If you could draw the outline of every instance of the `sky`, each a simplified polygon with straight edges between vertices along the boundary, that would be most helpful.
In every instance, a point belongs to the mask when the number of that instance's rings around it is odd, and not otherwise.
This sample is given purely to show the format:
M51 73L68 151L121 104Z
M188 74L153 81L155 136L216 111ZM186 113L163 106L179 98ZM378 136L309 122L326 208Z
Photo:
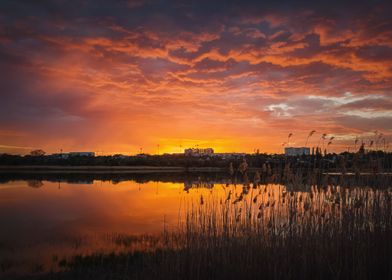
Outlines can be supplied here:
M388 1L152 1L145 0L129 1L1 0L0 6L0 153L15 153L24 154L39 148L51 153L62 151L93 151L99 154L134 154L141 151L149 153L179 152L188 147L212 147L218 152L281 152L284 146L304 146L310 131L316 131L308 141L308 146L315 146L334 137L328 147L329 151L342 151L354 146L354 140L392 142L392 3ZM320 140L321 134L327 134L326 140Z

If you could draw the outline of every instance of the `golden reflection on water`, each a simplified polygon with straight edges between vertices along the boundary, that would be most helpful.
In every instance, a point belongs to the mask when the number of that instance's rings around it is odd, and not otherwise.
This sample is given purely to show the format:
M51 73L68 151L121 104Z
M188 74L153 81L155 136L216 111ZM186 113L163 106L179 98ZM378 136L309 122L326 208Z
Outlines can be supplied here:
M116 183L108 181L96 181L76 184L60 182L38 181L15 181L0 185L0 222L3 226L0 232L0 261L12 260L14 267L22 266L29 270L35 262L50 266L53 258L81 253L89 253L97 251L114 251L124 249L119 247L112 239L119 235L160 234L164 229L169 230L178 225L183 205L194 198L211 193L217 194L222 192L222 188L212 184L207 185L212 189L200 188L193 189L192 185L181 183L147 182L142 184L131 181ZM198 187L204 187L198 183Z
M214 213L216 218L215 223L218 227L225 224L234 227L248 223L268 225L273 220L273 225L280 228L286 226L293 217L300 223L304 218L318 226L321 217L326 223L330 219L342 217L341 205L366 209L371 213L373 200L382 194L392 195L390 191L374 190L367 188L341 189L337 187L329 187L322 189L310 187L305 191L289 191L285 186L272 184L254 187L241 185L197 182L179 183L149 182L141 184L133 181L115 183L108 181L95 181L84 183L72 183L40 181L16 181L0 185L0 263L8 265L7 272L29 273L41 265L43 270L58 269L54 264L56 260L77 254L86 254L96 252L116 252L133 249L140 243L127 236L147 234L156 236L166 230L175 230L191 211L208 213L197 217L211 218L210 214ZM198 226L205 226L202 220L197 220ZM296 212L295 216L291 216L292 210Z

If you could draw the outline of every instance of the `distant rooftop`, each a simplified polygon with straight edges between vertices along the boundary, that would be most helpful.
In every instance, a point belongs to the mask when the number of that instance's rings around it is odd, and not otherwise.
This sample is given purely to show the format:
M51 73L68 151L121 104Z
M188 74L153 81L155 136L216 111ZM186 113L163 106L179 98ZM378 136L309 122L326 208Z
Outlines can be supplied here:
M310 155L310 148L308 147L285 147L284 150L285 155L288 156L297 156L306 155Z

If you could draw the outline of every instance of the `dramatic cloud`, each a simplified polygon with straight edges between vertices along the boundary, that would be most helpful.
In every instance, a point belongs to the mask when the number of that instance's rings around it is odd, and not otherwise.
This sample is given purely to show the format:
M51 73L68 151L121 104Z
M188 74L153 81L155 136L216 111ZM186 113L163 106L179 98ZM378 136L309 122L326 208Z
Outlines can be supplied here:
M51 152L62 150L90 150L107 153L137 153L142 146L146 152L155 153L159 144L163 152L179 152L185 147L194 145L211 146L220 151L252 151L256 148L269 152L279 152L288 133L293 132L292 144L302 145L311 129L336 137L331 149L343 150L357 137L370 137L375 130L383 133L389 142L392 138L392 6L388 1L350 2L342 1L319 3L304 1L290 1L273 4L262 1L83 1L76 3L61 0L25 1L9 0L0 3L0 102L0 152L27 152L30 148L39 147Z

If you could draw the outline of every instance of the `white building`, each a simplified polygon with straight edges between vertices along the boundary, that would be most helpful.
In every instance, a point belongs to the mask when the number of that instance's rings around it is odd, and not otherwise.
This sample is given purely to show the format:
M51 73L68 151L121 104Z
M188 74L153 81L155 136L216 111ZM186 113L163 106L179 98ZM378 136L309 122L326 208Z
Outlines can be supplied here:
M184 154L188 156L199 156L208 155L212 155L214 154L214 150L211 148L189 148L184 150Z
M285 147L285 155L288 156L297 156L306 155L310 155L310 148L308 147Z

